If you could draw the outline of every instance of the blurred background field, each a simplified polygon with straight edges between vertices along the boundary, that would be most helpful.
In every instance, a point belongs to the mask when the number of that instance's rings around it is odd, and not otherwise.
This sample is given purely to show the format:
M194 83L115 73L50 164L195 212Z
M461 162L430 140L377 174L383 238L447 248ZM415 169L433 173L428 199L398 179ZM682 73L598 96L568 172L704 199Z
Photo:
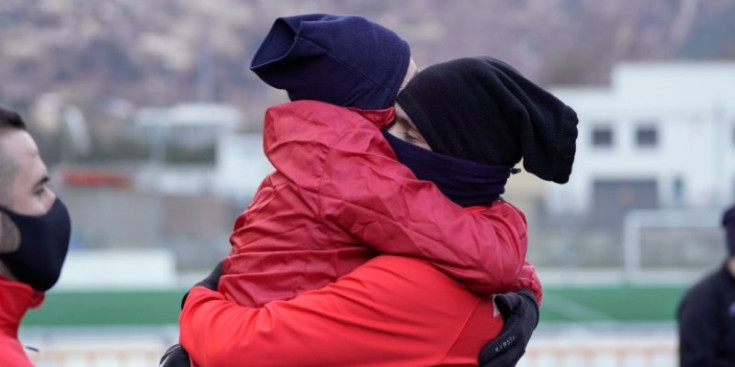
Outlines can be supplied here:
M39 366L153 366L165 348L176 341L176 321L181 296L229 251L228 237L236 216L246 207L259 182L272 168L262 153L261 119L266 106L286 101L285 94L267 87L246 68L255 49L276 16L313 12L361 14L392 29L408 40L420 67L460 56L488 54L506 61L571 105L580 114L578 149L571 181L565 186L547 184L524 172L510 178L505 197L525 211L529 224L529 258L537 267L546 290L540 323L523 366L673 366L676 356L675 311L686 287L723 262L725 237L718 225L723 208L735 202L735 12L735 0L672 0L595 2L582 0L406 0L402 1L192 0L5 0L0 2L0 103L25 115L52 173L52 186L70 209L73 220L72 249L59 285L49 293L43 307L28 314L20 334L25 343L41 350L31 354Z
M540 325L531 342L523 366L675 366L676 347L674 318L675 306L685 290L683 285L606 285L551 285L546 287ZM43 308L32 312L27 316L21 336L26 344L39 350L38 354L32 354L40 365L55 366L80 365L119 366L151 366L161 355L164 349L177 341L177 310L186 287L169 289L57 290L50 293Z

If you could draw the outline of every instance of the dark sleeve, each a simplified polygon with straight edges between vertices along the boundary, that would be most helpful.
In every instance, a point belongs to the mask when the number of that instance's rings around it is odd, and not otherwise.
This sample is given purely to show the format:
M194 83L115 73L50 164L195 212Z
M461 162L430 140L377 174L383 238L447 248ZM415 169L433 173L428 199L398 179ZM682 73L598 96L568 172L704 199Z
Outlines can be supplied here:
M708 366L714 363L715 346L717 338L718 320L719 313L717 305L717 295L714 283L714 279L710 277L691 288L684 298L680 306L678 314L679 325L680 367L695 367Z

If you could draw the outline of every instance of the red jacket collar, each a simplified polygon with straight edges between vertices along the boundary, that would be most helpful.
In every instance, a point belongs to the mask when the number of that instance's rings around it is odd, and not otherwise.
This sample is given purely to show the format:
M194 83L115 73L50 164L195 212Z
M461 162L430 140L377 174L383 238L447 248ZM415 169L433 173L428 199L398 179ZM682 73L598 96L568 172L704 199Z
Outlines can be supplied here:
M359 114L372 123L381 130L382 130L392 123L394 119L395 110L394 106L386 109L380 110L363 110L355 108L347 108L350 110L355 112Z
M44 293L32 289L29 285L0 277L0 332L13 335L17 335L17 331L21 320L25 313L28 309L38 307L42 302L44 298Z
M357 108L347 107L342 107L319 101L309 100L298 100L270 107L268 110L306 110L311 109L315 110L348 111L359 114L363 118L369 121L379 129L382 130L392 123L394 119L395 109L393 106L382 110L362 110Z

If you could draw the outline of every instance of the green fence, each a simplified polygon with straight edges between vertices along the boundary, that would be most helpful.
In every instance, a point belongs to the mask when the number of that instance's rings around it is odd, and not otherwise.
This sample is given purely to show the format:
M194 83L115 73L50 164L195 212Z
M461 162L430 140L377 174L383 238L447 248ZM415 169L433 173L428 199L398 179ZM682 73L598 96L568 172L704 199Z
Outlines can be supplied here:
M134 325L147 326L176 324L181 299L186 290L182 289L166 290L90 291L53 291L48 294L42 307L29 312L24 320L23 326L75 326ZM600 321L623 322L651 322L675 320L676 308L686 288L685 286L638 286L623 285L617 286L561 287L546 287L542 308L541 322L545 323L562 322L596 322Z
M595 287L570 287L558 288L546 287L542 307L541 322L589 322L594 321L645 322L674 321L676 317L676 310L686 290L685 286L599 286Z

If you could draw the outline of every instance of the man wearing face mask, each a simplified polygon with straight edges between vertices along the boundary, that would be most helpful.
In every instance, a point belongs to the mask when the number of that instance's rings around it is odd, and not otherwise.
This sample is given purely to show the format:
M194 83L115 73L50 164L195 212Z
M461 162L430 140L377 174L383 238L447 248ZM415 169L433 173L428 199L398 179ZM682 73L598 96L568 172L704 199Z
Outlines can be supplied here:
M513 207L500 202L488 213L469 213L428 182L421 182L396 159L379 130L393 119L392 103L399 89L415 74L407 43L390 30L359 17L312 14L277 19L250 66L268 85L288 91L290 102L268 109L264 123L264 150L276 170L264 180L249 207L238 218L231 238L232 252L220 267L223 276L189 292L180 320L180 342L199 366L231 365L241 359L249 365L361 366L477 365L477 351L506 324L493 309L491 294L524 288L537 289L536 300L541 298L540 287L525 264L525 218ZM220 297L234 302L224 307L236 312L226 314L216 309ZM528 277L518 276L526 268Z
M71 227L68 213L64 205L48 187L48 173L33 139L25 128L25 124L19 114L0 108L0 366L32 366L18 339L18 329L21 320L27 310L39 306L43 301L44 293L57 282L67 252Z

